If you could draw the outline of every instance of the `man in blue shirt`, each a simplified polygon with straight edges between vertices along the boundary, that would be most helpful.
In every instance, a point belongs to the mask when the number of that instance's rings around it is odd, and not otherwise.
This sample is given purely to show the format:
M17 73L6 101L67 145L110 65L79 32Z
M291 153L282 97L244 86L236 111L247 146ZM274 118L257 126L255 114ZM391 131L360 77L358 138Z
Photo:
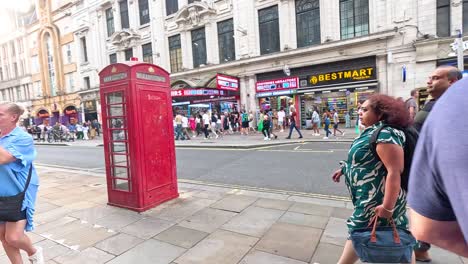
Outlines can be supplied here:
M417 239L433 244L465 257L468 257L468 193L468 164L467 160L468 154L468 79L462 79L451 86L438 100L425 122L419 138L412 164L409 186L408 201L411 208L411 230Z

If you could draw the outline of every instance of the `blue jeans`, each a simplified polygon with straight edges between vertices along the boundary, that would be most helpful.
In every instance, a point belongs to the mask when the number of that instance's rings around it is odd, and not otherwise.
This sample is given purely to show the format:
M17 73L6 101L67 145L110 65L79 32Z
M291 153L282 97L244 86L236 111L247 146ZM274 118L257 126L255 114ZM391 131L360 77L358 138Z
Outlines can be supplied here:
M176 128L176 140L179 140L180 137L183 137L182 129L182 125L177 125Z
M330 136L328 135L331 134L332 134L330 130L329 131L329 126L330 124L325 123L325 125L324 129L326 133L326 137Z
M296 127L296 123L295 122L291 122L290 125L290 129L289 133L288 138L290 138L293 130L295 128L297 132L298 132L300 137L302 137L302 135L299 129L299 128Z

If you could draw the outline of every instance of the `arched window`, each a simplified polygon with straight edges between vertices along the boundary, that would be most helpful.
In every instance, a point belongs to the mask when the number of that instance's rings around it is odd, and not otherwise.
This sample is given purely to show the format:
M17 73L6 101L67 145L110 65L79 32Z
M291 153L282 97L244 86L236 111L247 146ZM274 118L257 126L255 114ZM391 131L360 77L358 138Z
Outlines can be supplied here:
M57 89L56 88L56 77L55 79L56 74L54 64L53 46L52 39L49 34L46 34L45 38L47 57L48 72L49 78L49 84L50 88L51 96L56 96Z

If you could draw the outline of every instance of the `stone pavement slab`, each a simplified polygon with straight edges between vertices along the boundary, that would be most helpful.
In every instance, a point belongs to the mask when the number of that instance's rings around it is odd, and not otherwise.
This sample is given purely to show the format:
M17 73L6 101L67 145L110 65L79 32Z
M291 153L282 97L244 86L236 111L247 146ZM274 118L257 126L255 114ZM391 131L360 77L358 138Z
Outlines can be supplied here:
M325 228L329 219L328 217L312 215L309 215L300 213L290 212L286 212L279 220L279 222L287 223L306 226L323 229Z
M180 257L173 261L178 264L237 264L252 247L254 246L258 239L253 237L222 230L218 230L200 242Z
M230 211L239 213L240 212L255 202L258 198L256 197L240 195L230 195L217 202L210 206L212 208L228 211Z
M344 246L348 236L348 231L346 223L346 220L342 219L336 218L331 217L328 222L322 237L321 240L322 243L326 243L340 246Z
M210 208L206 208L202 210L187 218L183 221L178 224L181 226L201 231L208 233L211 233L230 220L237 215L237 213L226 211Z
M283 200L271 199L265 198L261 198L254 203L254 206L271 209L281 210L285 211L289 209L290 207L294 202Z
M131 263L146 264L168 264L178 257L186 251L186 249L179 247L166 243L152 239L149 239L110 261L109 264L127 264Z
M109 254L101 250L94 248L89 248L80 252L76 252L66 255L60 256L54 259L55 263L68 264L98 264L105 263L114 258L115 256Z
M97 248L114 255L119 255L141 243L145 241L144 240L134 236L129 235L124 233L120 233L120 234L113 236L98 243L94 246Z
M204 238L210 234L200 231L183 227L178 225L170 228L154 237L156 239L168 243L181 247L188 249L191 248Z
M284 213L284 211L277 210L251 206L245 210L240 214L221 227L222 229L247 235L257 237L261 237Z
M239 264L306 264L308 263L276 255L260 251L254 250L254 251L248 254Z
M148 212L147 214L153 217L159 218L164 220L178 223L197 212L211 205L217 201L213 200L200 198L193 198L191 199L178 199L176 203L172 204L171 206L163 209L159 211Z
M328 217L332 214L333 210L333 208L328 206L314 205L316 204L300 203L296 202L290 207L288 211L293 212L306 214L322 216Z
M132 235L138 237L142 239L148 239L154 236L171 227L174 223L167 221L150 217L149 218L145 218L138 221L123 228L121 232Z
M255 249L262 251L305 262L309 262L312 257L321 235L322 231L321 229L295 225L286 223L276 223L261 239L255 247Z

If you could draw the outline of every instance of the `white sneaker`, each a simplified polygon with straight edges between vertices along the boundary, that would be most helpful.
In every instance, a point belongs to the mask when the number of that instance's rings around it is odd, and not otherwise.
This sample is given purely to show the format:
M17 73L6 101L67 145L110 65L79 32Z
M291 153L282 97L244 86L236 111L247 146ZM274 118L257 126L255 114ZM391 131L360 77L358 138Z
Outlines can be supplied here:
M268 137L264 137L264 139L265 141L269 139Z
M280 132L284 132L283 128L281 131L280 129Z
M32 264L45 264L43 253L43 249L41 247L37 246L36 247L36 253L34 255L30 256L29 255L29 259L31 263Z
M343 131L342 136L345 136L345 132L344 133Z
M328 137L323 137L323 139L328 139Z
M219 135L216 135L216 139L219 138Z

